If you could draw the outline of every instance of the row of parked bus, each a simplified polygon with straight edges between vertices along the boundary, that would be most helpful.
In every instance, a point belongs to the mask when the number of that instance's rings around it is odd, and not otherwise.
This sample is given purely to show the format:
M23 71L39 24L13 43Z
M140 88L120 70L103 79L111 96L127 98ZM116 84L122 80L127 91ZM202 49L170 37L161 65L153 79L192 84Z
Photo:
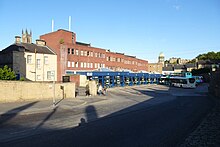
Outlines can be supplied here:
M159 81L160 84L163 84L171 86L186 88L196 88L197 85L203 82L203 80L202 76L192 76L192 73L188 72L184 73L177 74L166 76L161 76L160 80Z

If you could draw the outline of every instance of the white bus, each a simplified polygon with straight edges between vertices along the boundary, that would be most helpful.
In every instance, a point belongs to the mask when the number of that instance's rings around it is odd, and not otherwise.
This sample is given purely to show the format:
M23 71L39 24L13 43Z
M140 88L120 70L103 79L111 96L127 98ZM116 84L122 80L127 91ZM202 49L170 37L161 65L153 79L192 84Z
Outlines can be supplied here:
M186 88L196 88L196 82L195 78L180 77L170 77L169 80L171 86L179 87Z

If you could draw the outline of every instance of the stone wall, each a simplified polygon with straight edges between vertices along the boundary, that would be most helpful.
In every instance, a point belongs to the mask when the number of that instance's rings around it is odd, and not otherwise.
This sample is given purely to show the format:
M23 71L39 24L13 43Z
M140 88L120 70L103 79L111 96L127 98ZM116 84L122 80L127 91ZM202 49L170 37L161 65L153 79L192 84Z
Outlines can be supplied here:
M90 81L88 82L89 88L89 93L94 96L97 95L97 85L96 81Z
M0 102L18 102L32 100L36 100L53 99L54 93L53 87L54 87L52 82L36 82L16 81L0 81ZM58 99L67 98L74 98L75 96L75 83L55 83L55 99L60 100Z

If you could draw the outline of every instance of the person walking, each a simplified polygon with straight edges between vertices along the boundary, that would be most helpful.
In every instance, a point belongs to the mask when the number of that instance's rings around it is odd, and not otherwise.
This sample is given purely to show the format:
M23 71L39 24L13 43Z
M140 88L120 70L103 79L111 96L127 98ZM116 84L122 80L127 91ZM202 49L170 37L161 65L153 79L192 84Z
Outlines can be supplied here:
M100 82L98 89L98 93L99 95L103 94L103 89L101 84Z

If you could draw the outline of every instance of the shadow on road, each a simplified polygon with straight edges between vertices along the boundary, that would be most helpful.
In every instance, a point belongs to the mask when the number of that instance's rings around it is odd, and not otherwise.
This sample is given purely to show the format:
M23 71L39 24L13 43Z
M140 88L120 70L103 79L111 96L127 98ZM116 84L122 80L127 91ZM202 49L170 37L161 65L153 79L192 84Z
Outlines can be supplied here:
M52 112L49 113L42 122L38 125L37 124L36 130L40 128L42 126L43 126L46 121L50 119L53 114L57 111L58 107L55 107Z
M141 93L144 95L150 95L152 98L141 102L103 117L99 118L96 107L92 105L87 106L84 110L85 114L85 118L81 118L79 126L71 129L66 129L55 131L57 129L41 128L52 132L46 136L42 135L30 136L22 140L6 143L0 145L7 146L48 146L72 146L85 147L89 146L104 147L113 147L130 146L134 147L157 146L177 146L195 127L208 112L212 108L213 104L208 97L186 96L178 97L169 101L150 106L156 99L162 99L161 97L157 97L157 92L162 92L159 90L154 92L142 89L133 88L131 92L134 94L131 99L140 98L142 97L135 96L135 93ZM39 126L41 126L57 111L55 110L49 114ZM166 98L170 97L166 94ZM122 96L130 95L128 94Z
M32 102L28 104L24 105L20 107L18 107L14 109L10 110L7 112L1 115L0 120L0 125L4 124L5 123L13 118L17 115L20 114L18 113L36 104L37 103L39 102L37 101L34 102Z
M81 118L80 121L79 126L83 126L87 124L85 123L88 123L94 120L98 119L98 115L96 109L93 105L90 105L86 107L85 110L85 117L87 118Z

